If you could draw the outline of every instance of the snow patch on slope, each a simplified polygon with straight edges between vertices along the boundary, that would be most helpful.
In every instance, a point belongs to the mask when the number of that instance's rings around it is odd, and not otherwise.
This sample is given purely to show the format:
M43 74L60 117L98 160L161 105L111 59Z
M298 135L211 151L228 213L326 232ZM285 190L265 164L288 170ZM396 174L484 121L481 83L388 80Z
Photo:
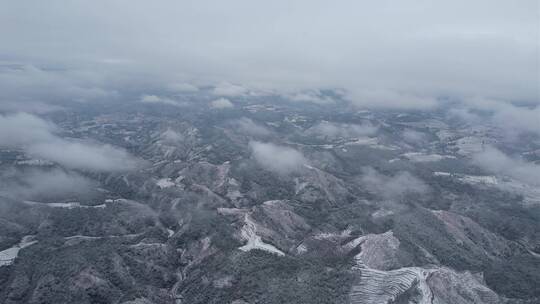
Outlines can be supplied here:
M435 162L440 161L446 159L453 159L456 157L448 155L432 154L427 154L419 152L408 152L410 153L406 153L402 154L402 156L413 162Z
M157 180L156 185L161 189L169 188L175 186L176 184L169 178L164 178Z
M526 203L533 204L540 204L540 187L527 184L505 176L499 177L500 176L480 175L469 175L456 173L442 172L433 172L434 176L454 178L456 180L462 183L474 185L497 187L498 188L505 191L522 194Z
M43 206L53 208L64 208L68 209L83 208L104 208L107 206L104 204L90 206L88 205L83 205L78 202L53 203L47 203L31 201L23 201L24 204L32 206Z
M0 251L0 267L5 266L7 266L13 264L18 255L20 250L29 246L33 244L37 243L37 241L33 240L34 236L30 235L23 237L21 241L16 245L12 247L2 251Z
M398 266L397 257L397 251L398 253L400 243L398 239L394 236L392 231L389 231L382 234L371 234L359 237L344 245L345 249L349 251L359 246L360 246L361 250L355 257L357 264L367 267L375 269L385 270L397 267Z
M244 218L245 223L241 231L241 237L248 242L246 245L240 247L239 249L246 252L255 249L263 250L281 256L285 255L284 253L272 245L263 242L260 236L257 235L257 227L255 223L251 219L247 213Z

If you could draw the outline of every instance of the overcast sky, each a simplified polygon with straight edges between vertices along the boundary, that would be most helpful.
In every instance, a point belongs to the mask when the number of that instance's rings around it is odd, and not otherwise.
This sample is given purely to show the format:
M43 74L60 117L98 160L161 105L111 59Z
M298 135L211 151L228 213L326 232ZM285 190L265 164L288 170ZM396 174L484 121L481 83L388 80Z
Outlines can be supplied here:
M275 90L281 92L327 88L345 89L348 97L354 104L370 106L427 108L434 106L442 96L466 100L482 98L503 101L539 103L540 9L538 0L503 1L499 0L409 1L320 1L316 0L274 1L233 0L225 1L135 1L131 0L85 1L14 1L0 0L0 102L6 107L20 106L25 101L37 104L56 99L84 101L119 97L126 86L143 85L154 88L191 87L185 84L206 85L228 82L251 88Z

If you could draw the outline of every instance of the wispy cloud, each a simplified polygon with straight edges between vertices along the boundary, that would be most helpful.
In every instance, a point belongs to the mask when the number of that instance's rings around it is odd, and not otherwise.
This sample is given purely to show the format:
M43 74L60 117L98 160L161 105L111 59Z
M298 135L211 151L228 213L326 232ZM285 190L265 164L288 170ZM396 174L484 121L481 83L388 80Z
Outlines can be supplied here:
M264 168L271 171L281 174L287 174L301 169L303 165L308 163L307 159L303 155L302 153L292 148L276 145L272 143L266 143L255 141L251 141L249 145L252 151L254 159Z
M507 135L512 136L518 135L522 133L530 133L540 135L540 105L534 105L522 106L516 105L499 100L480 98L472 98L465 101L461 108L454 109L450 111L450 115L458 117L472 124L484 123L488 123L498 127ZM482 112L482 116L477 114L478 110Z
M425 144L427 140L427 135L424 133L409 129L407 129L402 132L402 136L405 141L406 142L410 144Z
M144 95L140 98L140 102L150 104L163 104L175 106L184 106L184 103L176 101L172 99L155 95Z
M58 128L53 124L33 115L25 113L19 113L17 114L0 116L0 146L4 147L21 149L31 156L50 160L69 168L97 171L120 171L133 169L139 165L139 161L125 151L121 149L107 145L92 142L76 140L67 140L56 135Z
M234 106L234 104L227 99L225 98L220 98L215 100L214 100L210 103L210 107L214 109L220 109L233 108Z
M400 92L389 89L355 89L348 90L346 97L352 104L362 108L394 109L402 109L406 110L417 109L429 110L437 106L438 102L436 96L424 95L412 93Z
M331 138L354 138L367 136L372 135L376 133L378 128L369 123L359 124L333 123L333 122L323 121L308 129L307 132L314 135L326 137Z
M409 173L405 171L399 172L392 176L383 175L373 168L367 166L364 170L360 180L364 187L368 190L386 199L398 199L404 195L413 193L422 194L429 192L429 187L422 181Z
M181 93L198 92L199 90L200 89L196 86L192 84L186 83L172 83L167 86L168 89L174 92Z
M540 185L540 166L517 158L513 158L493 147L489 146L482 152L478 153L473 156L473 163L488 171L498 175L508 176L529 184L536 185Z
M289 100L301 102L306 102L318 104L330 104L335 102L331 97L325 96L319 92L317 91L304 91L300 92L292 93L290 94L286 94L285 97L289 99Z
M256 123L252 120L248 118L244 117L243 118L236 120L232 121L231 124L234 128L244 134L246 134L254 136L265 136L270 134L271 132L265 127L261 125Z
M248 90L244 87L236 84L232 84L227 82L223 82L215 86L212 92L216 95L229 97L242 96L248 93Z
M67 197L90 193L96 185L94 182L78 174L58 169L52 169L48 170L42 169L31 169L29 170L11 170L5 171L0 174L0 195L18 199L37 199L48 198Z

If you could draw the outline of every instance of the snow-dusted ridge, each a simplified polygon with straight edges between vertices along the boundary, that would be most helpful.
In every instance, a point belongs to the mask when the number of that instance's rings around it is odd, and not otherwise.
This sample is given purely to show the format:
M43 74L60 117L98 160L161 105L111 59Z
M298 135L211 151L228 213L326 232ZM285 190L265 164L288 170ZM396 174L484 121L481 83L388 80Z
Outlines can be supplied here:
M107 204L92 205L94 206L84 205L80 204L80 202L76 202L56 203L47 203L31 201L23 201L23 203L32 206L43 206L53 208L64 208L68 209L81 208L105 208Z
M263 242L260 236L257 235L257 225L253 222L248 214L245 214L244 219L245 224L242 228L241 233L242 238L247 241L246 245L240 247L239 249L243 251L249 251L255 249L263 250L281 256L285 255L285 253L278 249L274 246Z
M34 240L34 235L28 235L24 237L23 237L20 242L16 245L12 247L2 251L0 251L0 267L3 266L7 266L13 264L18 255L20 250L36 243L38 242Z

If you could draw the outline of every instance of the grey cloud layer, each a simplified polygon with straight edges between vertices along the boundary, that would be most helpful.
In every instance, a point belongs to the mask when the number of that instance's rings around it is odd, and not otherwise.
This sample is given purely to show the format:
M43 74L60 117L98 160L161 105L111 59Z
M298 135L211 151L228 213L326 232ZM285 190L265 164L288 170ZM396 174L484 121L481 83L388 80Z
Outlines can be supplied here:
M47 159L58 163L69 168L97 171L119 171L132 169L139 165L138 161L123 150L107 145L63 139L55 135L56 127L52 124L33 115L21 113L10 115L0 116L0 147L18 148L22 149L27 153L35 157Z
M52 90L47 96L85 100L114 95L116 86L126 83L163 84L167 89L186 82L218 84L213 93L223 96L237 96L247 94L244 86L285 91L331 88L344 88L347 92L346 97L358 106L426 109L435 106L439 96L465 97L478 96L513 101L539 102L539 35L538 0L509 1L498 0L450 1L345 1L331 2L319 0L279 1L260 3L244 0L220 2L204 0L191 2L168 1L157 3L124 0L103 2L73 1L68 2L53 0L41 3L18 1L4 1L0 14L1 60L52 66L61 70L26 68L0 71L2 96L8 98L40 99ZM192 85L179 85L179 89L196 90ZM300 95L296 98L314 100L313 96Z

